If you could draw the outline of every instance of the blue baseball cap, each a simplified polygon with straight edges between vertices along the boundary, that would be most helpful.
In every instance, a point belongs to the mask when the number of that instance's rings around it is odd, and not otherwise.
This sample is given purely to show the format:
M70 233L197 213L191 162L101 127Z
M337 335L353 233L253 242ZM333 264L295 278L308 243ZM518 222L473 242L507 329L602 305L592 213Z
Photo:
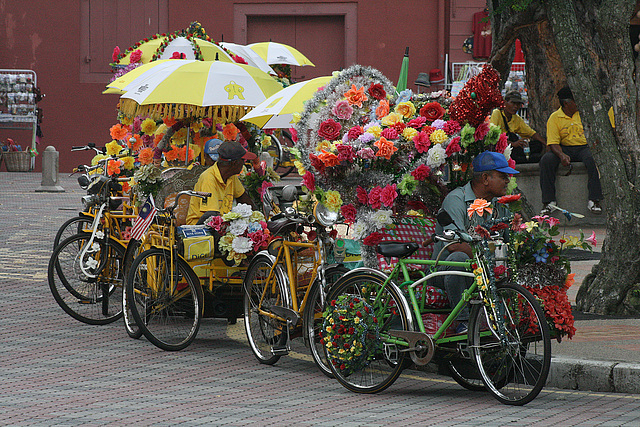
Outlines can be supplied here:
M509 174L518 174L518 171L510 167L507 160L503 154L489 151L485 151L476 156L473 161L472 164L474 172L482 172L495 170L501 172Z
M217 161L219 158L218 149L220 145L221 145L223 141L217 138L213 138L208 140L207 140L204 147L204 152L209 155L212 160Z

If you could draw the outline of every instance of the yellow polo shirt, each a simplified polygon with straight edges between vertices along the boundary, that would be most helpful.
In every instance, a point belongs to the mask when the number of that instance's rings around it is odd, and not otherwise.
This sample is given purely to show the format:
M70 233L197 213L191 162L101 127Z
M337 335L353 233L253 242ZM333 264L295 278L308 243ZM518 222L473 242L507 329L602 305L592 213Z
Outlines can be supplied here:
M509 129L509 131L518 134L522 138L530 138L537 132L527 125L522 117L516 114L514 114L507 122ZM504 122L502 114L500 109L494 109L491 115L490 119L490 123L499 126L502 130L502 132L507 132Z
M579 112L577 112L571 117L567 116L563 111L562 108L560 108L551 114L547 122L547 145L558 144L566 146L578 146L587 144Z
M201 175L194 187L194 191L210 192L212 196L208 198L205 204L202 199L195 197L191 197L187 218L187 224L192 225L196 224L202 214L208 211L217 211L222 215L231 211L233 204L233 200L241 196L245 191L243 186L237 175L232 176L225 183L222 179L217 163L205 170Z

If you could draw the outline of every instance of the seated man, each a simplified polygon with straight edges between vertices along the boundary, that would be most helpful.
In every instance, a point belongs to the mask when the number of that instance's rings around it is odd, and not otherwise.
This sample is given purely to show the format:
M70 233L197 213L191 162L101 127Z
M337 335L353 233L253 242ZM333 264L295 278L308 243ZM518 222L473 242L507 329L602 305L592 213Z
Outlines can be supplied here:
M255 211L254 203L245 190L237 175L242 171L245 159L252 160L258 157L253 153L247 152L238 141L229 141L216 145L219 140L208 140L204 150L212 159L216 160L215 164L204 171L194 187L194 191L208 192L212 194L205 203L201 198L191 197L187 218L187 224L202 224L212 215L224 215L232 209L234 198L239 203L250 204Z
M506 133L513 150L510 156L518 163L537 163L545 152L546 140L538 133L526 124L523 118L517 114L517 111L523 107L523 99L518 91L510 91L504 97L504 107L501 109L496 109L491 113L490 123L497 125ZM530 154L526 156L524 148L529 146ZM526 141L527 137L530 141Z
M444 228L468 232L471 223L467 210L475 199L481 198L491 202L496 198L505 195L510 178L510 174L520 173L509 166L505 157L501 153L485 151L474 158L472 165L473 171L472 180L464 186L456 188L445 197L442 207L453 219L453 223ZM431 284L446 291L452 309L462 298L463 293L471 284L474 279L451 275L433 277ZM473 257L472 248L468 243L457 243L447 247L440 260L445 261L463 262ZM458 316L457 333L465 333L468 326L469 310L466 306ZM446 245L439 241L435 243L432 259L436 259L441 249ZM500 211L493 214L499 217L508 215L507 209L500 205ZM435 235L442 234L443 228L440 224L436 224ZM442 271L463 270L455 267L440 267Z
M579 112L571 91L569 87L565 86L557 93L561 107L550 115L547 124L547 143L550 151L545 154L540 161L540 182L543 208L541 214L548 214L554 210L549 204L556 205L555 177L560 162L565 166L570 166L571 161L580 161L584 163L588 174L588 186L589 200L586 209L595 214L600 214L602 210L600 204L602 197L602 190L598 170L587 143L584 133Z

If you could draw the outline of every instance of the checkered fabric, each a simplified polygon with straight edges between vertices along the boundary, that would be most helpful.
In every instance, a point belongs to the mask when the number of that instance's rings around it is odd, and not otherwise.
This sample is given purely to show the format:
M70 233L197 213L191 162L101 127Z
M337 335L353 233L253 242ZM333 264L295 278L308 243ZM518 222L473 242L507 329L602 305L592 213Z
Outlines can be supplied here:
M416 295L418 300L420 300L422 295L423 290L426 291L425 300L425 307L436 308L441 308L448 307L449 303L447 295L445 291L430 285L418 285L416 288Z
M426 313L422 316L426 334L434 335L437 331L447 318L448 314ZM446 329L445 334L448 336L456 334L456 328L452 325L456 322L454 322Z
M436 218L411 216L399 216L394 218L394 225L386 228L382 231L385 235L382 241L400 241L405 242L412 241L421 244L435 233ZM393 258L386 259L381 255L378 254L378 268L382 271L389 272L394 268L397 263L397 258ZM433 252L433 242L426 247L422 247L415 252L409 259L430 259ZM412 270L416 270L421 269L421 266L408 266Z

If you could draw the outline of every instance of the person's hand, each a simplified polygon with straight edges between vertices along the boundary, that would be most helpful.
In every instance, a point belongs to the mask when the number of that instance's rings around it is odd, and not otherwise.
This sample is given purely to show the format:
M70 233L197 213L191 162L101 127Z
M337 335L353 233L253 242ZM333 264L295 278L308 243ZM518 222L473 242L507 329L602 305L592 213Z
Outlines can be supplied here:
M526 140L522 139L520 139L514 142L511 142L512 147L514 148L521 147L519 148L524 148L527 144Z
M571 160L569 156L563 153L562 154L560 157L561 162L563 166L569 166L571 162Z

